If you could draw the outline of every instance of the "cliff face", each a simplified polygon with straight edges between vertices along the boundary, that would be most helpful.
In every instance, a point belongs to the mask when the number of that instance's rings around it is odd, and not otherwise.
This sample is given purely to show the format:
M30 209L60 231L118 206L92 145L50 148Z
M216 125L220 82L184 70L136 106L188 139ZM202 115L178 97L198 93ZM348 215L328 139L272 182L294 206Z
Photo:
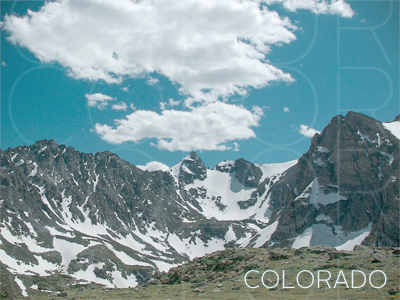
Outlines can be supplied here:
M280 219L277 228L268 244L299 247L303 245L312 246L319 244L336 246L344 242L355 243L360 240L366 245L387 246L399 246L399 140L391 131L387 130L385 124L361 114L350 112L345 117L339 116L335 117L322 133L313 137L310 148L299 160L294 170L281 180L288 183L286 191L274 207L273 219ZM400 122L396 122L400 128Z
M242 159L235 163L233 171L208 170L196 153L192 153L168 171L147 172L123 160L111 152L88 154L77 152L74 148L56 144L53 140L42 140L32 145L1 151L0 224L0 259L4 266L4 273L28 277L33 273L43 276L55 271L67 274L80 281L89 278L97 283L118 287L131 286L149 279L154 270L165 271L183 261L231 246L241 239L254 235L268 220L263 217L258 226L247 207L240 207L238 202L251 200L252 210L258 209L253 204L263 201L262 194L257 192L262 170L258 167ZM287 166L283 166L277 171L282 173Z

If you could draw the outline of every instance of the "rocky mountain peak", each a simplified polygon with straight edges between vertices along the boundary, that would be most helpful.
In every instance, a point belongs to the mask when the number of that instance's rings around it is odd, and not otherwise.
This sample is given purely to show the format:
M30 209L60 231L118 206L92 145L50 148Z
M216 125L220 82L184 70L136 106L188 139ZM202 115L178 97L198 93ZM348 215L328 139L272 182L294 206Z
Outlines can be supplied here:
M283 201L279 202L279 207L272 205L276 211L275 217L279 217L279 226L271 240L279 240L281 246L288 244L282 243L284 235L289 239L301 233L313 231L312 238L307 242L308 246L318 243L334 244L336 236L342 239L350 237L349 232L370 232L364 243L368 245L398 245L398 207L393 202L399 193L399 145L394 135L380 122L361 113L350 112L344 117L340 115L333 118L320 134L313 136L309 150L298 160L294 181L288 183ZM295 246L302 245L299 238L292 244ZM380 228L391 228L385 234ZM338 227L343 232L335 235ZM331 237L331 242L327 237L327 232ZM388 232L396 232L395 236Z
M213 169L221 172L228 173L232 173L232 168L234 165L234 161L226 161L225 159L225 161L218 163Z
M246 187L256 187L260 182L261 176L262 178L262 173L260 169L252 163L243 159L244 158L238 158L240 159L236 160L233 166L230 171L231 172L236 172L235 174L235 178L237 178L240 183Z
M196 179L204 180L207 176L207 169L206 167L196 152L192 152L182 160L180 164L179 171L179 178L186 184L194 183L192 182Z
M400 114L393 120L394 121L400 121Z
M30 151L38 155L42 153L52 153L54 154L59 152L61 148L65 148L64 144L59 146L54 140L50 139L51 140L44 139L46 140L40 140L35 143L29 147Z

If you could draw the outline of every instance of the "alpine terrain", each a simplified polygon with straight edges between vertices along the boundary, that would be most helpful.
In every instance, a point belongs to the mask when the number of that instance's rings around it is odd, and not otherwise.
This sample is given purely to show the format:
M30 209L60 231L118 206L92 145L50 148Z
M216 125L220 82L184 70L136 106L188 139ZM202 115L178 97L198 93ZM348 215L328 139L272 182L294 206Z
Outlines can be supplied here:
M110 152L84 154L50 140L41 140L32 145L1 150L0 231L1 293L10 293L14 290L26 296L29 289L49 289L47 285L40 286L41 279L56 280L58 285L73 285L95 283L111 287L132 287L148 281L157 273L212 252L237 247L299 248L326 244L339 250L352 250L355 245L399 247L399 177L400 115L392 122L384 123L359 113L350 112L344 117L340 115L333 118L323 131L312 138L309 150L296 161L278 164L255 164L241 158L234 161L224 161L209 170L194 151L171 169L147 171L145 167L136 167Z

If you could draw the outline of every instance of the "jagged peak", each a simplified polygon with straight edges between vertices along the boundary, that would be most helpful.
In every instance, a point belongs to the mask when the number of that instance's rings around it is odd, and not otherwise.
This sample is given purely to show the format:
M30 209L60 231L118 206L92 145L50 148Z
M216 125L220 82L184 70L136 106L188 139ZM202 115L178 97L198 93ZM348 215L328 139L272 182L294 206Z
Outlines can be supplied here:
M41 146L41 147L46 146L54 148L55 147L59 147L58 143L55 140L51 139L42 139L44 140L39 140L30 146L30 147Z
M362 128L369 128L375 131L381 131L382 125L381 127L382 122L373 118L362 113L352 111L348 111L345 116L339 114L332 118L329 124L323 129L321 134L316 134L312 139L310 147L312 147L321 142L326 136L328 133L329 139L333 140L332 133L336 133L340 128L345 128L341 126L343 126L361 129ZM344 133L342 130L342 135Z
M192 152L184 158L181 162L174 166L170 169L172 174L182 179L186 183L192 183L194 179L198 179L203 180L207 177L207 169L201 159L196 152Z
M197 153L193 151L190 154L185 157L182 161L198 160L200 160L201 162L201 160Z
M400 114L396 117L395 118L393 121L400 121Z
M383 122L362 113L355 112L351 111L348 111L348 112L344 118L344 121L353 121L351 122L358 123L360 127L361 126L364 124L368 124L370 126L373 124L380 124ZM396 120L400 115L395 118L395 120Z
M216 165L213 169L221 172L230 173L232 168L234 165L235 161L229 160L224 160Z
M48 153L53 152L51 153L56 153L60 151L60 149L63 149L67 147L64 145L59 145L55 140L51 139L44 139L36 142L27 148L34 153L40 154L45 152Z
M251 162L248 161L242 158L240 158L235 161L233 166L230 171L231 173L236 172L235 176L242 185L246 187L254 187L258 185L262 176L262 172L261 169Z

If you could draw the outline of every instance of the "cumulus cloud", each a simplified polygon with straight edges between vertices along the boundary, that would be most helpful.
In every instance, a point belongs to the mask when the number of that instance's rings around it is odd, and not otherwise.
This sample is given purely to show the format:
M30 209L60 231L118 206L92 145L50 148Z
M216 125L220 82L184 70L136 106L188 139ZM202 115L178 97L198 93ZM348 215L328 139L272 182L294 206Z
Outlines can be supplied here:
M121 101L123 102L121 102L117 104L112 105L111 109L112 108L114 110L120 110L118 111L122 110L125 111L127 110L127 106L125 102Z
M169 100L169 105L172 106L177 106L182 102L179 100L173 100L171 97Z
M86 92L85 96L87 100L87 104L90 106L99 108L101 110L105 109L108 105L108 101L112 101L116 100L116 99L104 94L100 93L88 94Z
M285 113L289 112L290 111L288 107L284 107L283 110Z
M258 106L253 106L252 109L255 115L259 116L261 116L259 117L264 116L264 109L268 109L270 107L266 107L262 108Z
M307 137L312 138L316 133L320 134L321 132L315 129L309 127L309 126L302 124L301 124L299 129L299 133Z
M165 110L160 114L152 111L138 110L129 115L124 119L115 120L115 126L113 127L106 125L96 124L95 129L102 139L114 144L118 144L129 141L137 142L145 138L153 138L157 139L155 146L160 149L165 149L170 151L215 150L228 150L233 148L225 144L234 140L242 140L255 137L255 132L250 128L259 125L259 121L263 110L255 108L253 112L239 106L220 102L215 102L193 108L189 111ZM233 146L237 149L238 145Z
M163 0L141 1L124 0L80 1L58 0L46 2L37 13L29 10L26 15L5 15L0 25L10 35L6 38L12 43L26 48L44 63L56 62L65 67L69 75L76 79L97 80L120 84L126 78L147 78L148 85L156 84L159 80L148 75L156 73L168 78L185 98L186 111L178 111L171 108L181 103L172 99L160 105L162 114L137 109L132 105L133 112L124 119L116 120L114 127L96 124L96 132L109 143L136 142L144 138L155 138L157 148L174 151L238 149L239 145L232 141L246 139L256 136L250 127L257 126L264 110L256 106L251 110L217 100L226 100L234 94L245 96L250 88L261 88L273 82L294 82L291 75L270 64L268 58L273 45L289 44L296 39L295 33L298 29L290 19L268 8L269 4L280 4L290 11L306 9L316 14L333 14L349 18L354 14L345 0L222 0L218 1L200 0ZM115 98L98 93L86 96L89 105L103 109ZM111 107L127 110L121 103Z
M309 10L316 14L331 14L338 15L349 18L353 16L354 13L349 4L342 0L332 0L328 1L322 0L300 0L302 1L296 0L266 0L261 2L268 4L281 3L284 7L290 11L296 11L300 9L304 9Z
M120 89L124 91L126 92L130 92L129 91L128 87L124 87Z
M161 110L165 110L167 106L173 107L174 106L178 106L181 102L180 100L176 100L176 101L171 98L170 98L168 103L164 102L160 102L160 108Z
M6 15L1 25L10 35L7 40L25 47L43 62L52 62L56 61L68 69L69 75L77 79L104 80L109 83L121 83L124 77L140 77L156 72L165 76L172 82L178 84L181 92L189 97L188 102L209 100L214 101L220 97L228 97L233 94L245 95L247 87L261 88L274 81L293 81L292 76L269 64L266 56L271 50L271 45L291 42L296 39L294 32L297 28L288 17L281 17L277 12L269 10L264 4L280 3L289 10L308 9L315 13L335 14L347 17L353 15L350 6L341 0L324 1L316 0L299 1L295 0L229 0L215 1L193 0L184 1L173 0L134 1L130 0L75 1L61 0L46 2L38 12L29 11L25 16ZM149 78L149 84L154 84L157 79Z
M5 61L1 61L3 62L1 63L3 67L6 67L7 65Z
M147 82L149 85L153 85L159 82L159 80L155 78L149 77L147 81Z
M155 171L168 171L170 168L166 165L160 162L154 161L148 163L144 166L142 165L138 165L136 166L144 171L152 172Z

